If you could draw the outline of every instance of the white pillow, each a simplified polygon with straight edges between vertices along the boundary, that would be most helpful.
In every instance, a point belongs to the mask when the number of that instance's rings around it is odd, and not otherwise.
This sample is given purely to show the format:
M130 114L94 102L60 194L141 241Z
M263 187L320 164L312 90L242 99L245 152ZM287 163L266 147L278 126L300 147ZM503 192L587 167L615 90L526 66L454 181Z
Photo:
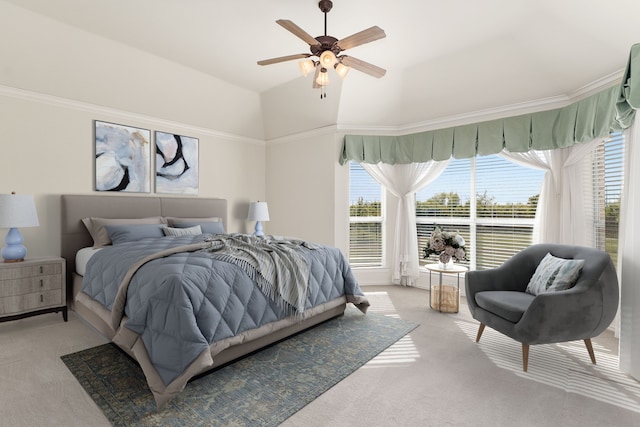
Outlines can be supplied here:
M555 257L548 252L538 266L527 287L525 292L535 295L547 292L552 292L567 289L574 285L584 264L584 260L580 259L566 259Z
M199 225L191 227L183 228L163 227L163 231L166 236L177 236L198 235L203 234Z

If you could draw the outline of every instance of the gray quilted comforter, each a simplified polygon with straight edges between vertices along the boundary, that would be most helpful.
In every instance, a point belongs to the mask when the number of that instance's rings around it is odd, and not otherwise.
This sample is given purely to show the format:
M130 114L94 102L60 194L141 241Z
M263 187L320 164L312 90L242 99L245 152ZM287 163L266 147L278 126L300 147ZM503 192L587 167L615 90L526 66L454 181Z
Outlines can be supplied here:
M181 374L190 363L204 351L208 351L211 344L291 315L291 307L273 292L265 293L255 280L256 272L226 258L224 245L205 241L207 235L140 240L104 248L89 260L83 283L83 291L112 311L112 325L116 330L126 315L124 326L140 336L152 363L164 383L168 384ZM360 309L365 312L368 304L344 256L338 249L326 246L301 244L289 246L303 262L303 271L308 275L303 292L306 309L345 296L347 301L361 304Z

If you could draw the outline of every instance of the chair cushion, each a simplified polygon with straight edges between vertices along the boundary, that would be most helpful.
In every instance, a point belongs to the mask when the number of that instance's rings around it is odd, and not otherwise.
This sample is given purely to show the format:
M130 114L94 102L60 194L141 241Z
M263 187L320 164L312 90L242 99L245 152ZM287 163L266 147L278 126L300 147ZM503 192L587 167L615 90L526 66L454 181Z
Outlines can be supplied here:
M486 310L511 322L516 323L520 320L524 312L528 309L535 296L529 293L516 291L482 291L475 294L475 300L478 306Z
M538 266L530 280L526 290L529 294L537 295L541 293L558 291L570 288L574 285L585 261L581 259L567 259L555 257L548 252Z

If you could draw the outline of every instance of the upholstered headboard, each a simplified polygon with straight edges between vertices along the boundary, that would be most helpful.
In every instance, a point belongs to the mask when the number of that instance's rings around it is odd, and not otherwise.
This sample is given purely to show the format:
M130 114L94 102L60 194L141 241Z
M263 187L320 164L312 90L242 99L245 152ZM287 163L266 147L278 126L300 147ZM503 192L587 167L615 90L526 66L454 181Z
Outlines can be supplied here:
M75 256L78 250L82 248L92 246L93 241L81 219L87 217L120 218L139 218L155 216L194 217L221 217L226 229L227 219L227 203L226 199L143 196L131 196L123 195L101 194L99 195L61 195L61 256L66 259L67 283L70 296L71 276L75 270Z

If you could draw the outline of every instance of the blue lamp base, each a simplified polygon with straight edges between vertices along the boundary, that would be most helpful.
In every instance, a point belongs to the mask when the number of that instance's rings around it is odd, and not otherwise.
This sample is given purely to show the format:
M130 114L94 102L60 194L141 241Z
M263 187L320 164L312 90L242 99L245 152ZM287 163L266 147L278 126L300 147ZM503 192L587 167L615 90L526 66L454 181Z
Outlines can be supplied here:
M23 241L22 235L17 228L10 228L5 239L6 246L2 249L1 254L5 262L17 262L24 261L27 251L26 247L22 245Z
M263 228L261 221L257 221L255 226L255 230L254 235L257 236L262 236L264 235Z

